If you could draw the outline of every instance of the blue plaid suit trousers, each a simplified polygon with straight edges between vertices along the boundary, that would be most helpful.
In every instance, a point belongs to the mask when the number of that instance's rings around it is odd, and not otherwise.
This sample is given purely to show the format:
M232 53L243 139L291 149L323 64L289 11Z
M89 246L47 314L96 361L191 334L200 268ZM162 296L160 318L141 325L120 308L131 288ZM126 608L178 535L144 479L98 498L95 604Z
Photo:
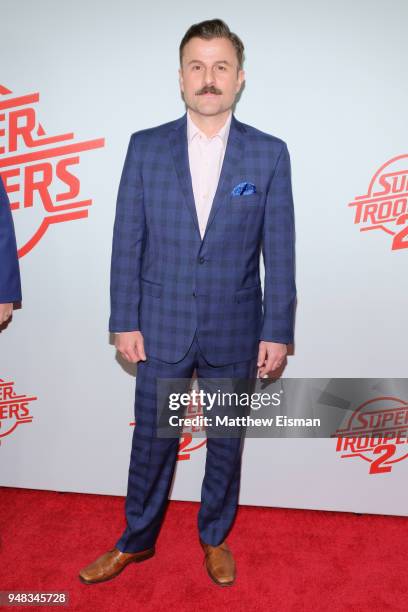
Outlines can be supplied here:
M224 366L212 366L205 361L196 334L185 357L175 364L163 362L154 358L139 362L137 366L137 382L135 396L135 426L133 434L125 507L126 528L115 546L123 552L136 552L152 547L156 541L165 511L177 457L179 438L164 438L157 435L156 420L157 416L156 381L161 378L168 379L172 378L185 379L187 385L196 369L199 387L206 389L205 381L212 378L239 379L254 379L256 375L256 358ZM206 543L216 546L222 542L231 528L236 513L239 493L240 474L244 429L241 437L208 437L205 470L201 492L201 502L198 517L198 528L201 539ZM204 379L204 384L200 385L200 379Z

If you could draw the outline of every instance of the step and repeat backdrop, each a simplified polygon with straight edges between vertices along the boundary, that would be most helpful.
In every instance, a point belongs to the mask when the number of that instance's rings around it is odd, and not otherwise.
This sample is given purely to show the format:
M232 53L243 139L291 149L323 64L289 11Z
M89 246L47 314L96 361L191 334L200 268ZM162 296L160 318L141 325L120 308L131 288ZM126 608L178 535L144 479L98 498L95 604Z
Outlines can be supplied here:
M23 300L0 335L0 485L52 490L125 495L134 419L133 407L138 367L120 359L108 330L110 257L117 190L130 134L180 117L186 111L178 86L178 44L189 26L204 19L220 17L244 40L246 84L234 111L238 119L285 140L290 151L295 209L298 299L295 344L282 377L310 379L401 379L407 377L407 355L408 158L406 65L408 6L403 0L387 5L366 0L335 2L311 1L232 3L207 2L205 10L157 0L144 4L123 0L119 3L92 0L69 2L3 0L0 46L0 172L9 194L18 243ZM375 443L341 445L333 438L247 438L244 450L240 501L244 504L408 515L406 480L408 472L407 416L408 399L396 384L391 391L374 383L348 403L354 416L370 405L374 415L383 415L382 428L394 433L394 440L379 437ZM171 497L182 500L199 500L207 443L186 430L182 437Z

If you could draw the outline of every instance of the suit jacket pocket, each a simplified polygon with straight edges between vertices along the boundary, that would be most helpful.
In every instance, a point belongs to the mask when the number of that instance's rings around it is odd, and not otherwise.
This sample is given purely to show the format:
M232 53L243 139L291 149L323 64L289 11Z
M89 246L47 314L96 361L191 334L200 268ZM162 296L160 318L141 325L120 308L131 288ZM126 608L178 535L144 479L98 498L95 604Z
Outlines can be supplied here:
M154 297L160 297L162 293L162 285L159 283L157 283L141 278L141 282L142 294L147 294Z
M231 196L231 205L233 211L241 211L247 209L245 208L251 209L258 206L262 204L262 192L257 192L249 195Z
M259 284L254 286L237 290L235 294L235 300L239 303L257 299L257 298L262 296L261 284Z

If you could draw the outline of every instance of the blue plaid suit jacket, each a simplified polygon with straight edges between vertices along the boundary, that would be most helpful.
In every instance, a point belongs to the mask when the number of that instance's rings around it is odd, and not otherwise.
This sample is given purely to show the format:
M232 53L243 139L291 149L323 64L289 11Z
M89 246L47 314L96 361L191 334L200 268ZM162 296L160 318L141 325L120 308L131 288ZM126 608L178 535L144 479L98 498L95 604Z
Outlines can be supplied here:
M14 225L8 197L0 176L0 303L5 303L20 302L22 298L20 273Z
M170 363L180 361L187 351L197 330L200 347L211 365L223 365L249 359L257 355L260 340L292 344L296 295L294 239L294 216L289 152L284 141L237 120L233 114L220 178L203 239L200 235L188 159L187 113L179 119L131 134L118 192L112 244L110 290L111 308L108 329L112 332L140 330L144 337L146 354ZM256 194L232 196L233 187L247 180L256 186ZM259 269L261 249L264 258L265 274L263 296Z

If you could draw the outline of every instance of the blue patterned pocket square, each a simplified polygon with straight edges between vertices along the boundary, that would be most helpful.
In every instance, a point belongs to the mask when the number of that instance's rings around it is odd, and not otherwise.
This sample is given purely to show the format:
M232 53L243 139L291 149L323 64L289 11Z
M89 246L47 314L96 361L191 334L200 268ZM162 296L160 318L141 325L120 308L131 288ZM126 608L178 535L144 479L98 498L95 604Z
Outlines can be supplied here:
M245 181L236 185L233 189L231 193L232 196L242 196L249 195L255 193L256 193L256 188L254 184L246 181Z

